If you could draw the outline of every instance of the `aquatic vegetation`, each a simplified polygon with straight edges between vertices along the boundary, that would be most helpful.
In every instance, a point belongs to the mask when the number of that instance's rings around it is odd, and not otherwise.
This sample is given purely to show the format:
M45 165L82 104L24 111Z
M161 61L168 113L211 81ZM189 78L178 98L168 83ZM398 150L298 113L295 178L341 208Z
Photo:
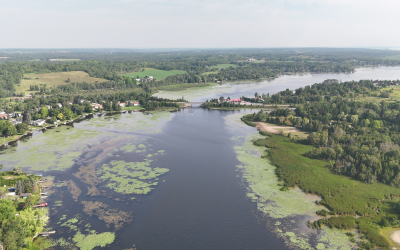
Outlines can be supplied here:
M78 231L73 238L74 243L75 242L76 246L80 248L82 250L90 250L96 247L104 247L109 244L113 243L113 242L115 238L115 233L108 232L100 233L101 234L94 233L87 235L82 234Z
M124 151L124 153L133 152L135 149L136 151L136 146L130 143L128 143L128 144L120 148L120 150Z
M81 155L85 151L94 146L98 145L107 138L113 138L114 140L120 138L126 138L128 133L130 137L134 136L132 132L159 133L166 122L170 120L172 116L170 112L157 112L150 114L144 114L140 112L134 112L130 114L118 115L114 115L109 120L103 117L86 120L79 123L75 123L74 127L66 126L61 126L56 129L49 129L44 132L35 132L33 137L24 142L20 141L16 147L11 147L1 152L0 159L5 168L10 168L17 166L35 171L40 171L63 170L70 168ZM132 147L127 146L126 151L131 153L134 149ZM121 132L126 133L121 136Z
M132 213L128 212L122 211L116 208L110 208L110 206L104 203L96 201L95 202L89 201L84 201L80 202L84 205L84 207L83 211L90 216L97 216L99 219L104 221L107 225L108 228L112 224L114 224L115 229L118 230L122 228L126 223L130 222L133 218ZM90 224L88 224L84 227L90 227Z
M98 170L97 174L99 179L106 182L106 186L119 193L128 194L147 194L159 183L150 181L168 172L170 170L166 168L150 168L151 160L146 160L143 162L136 162L114 161L108 164L104 164L102 168Z
M62 202L60 199L59 201L55 201L54 204L54 206L62 206Z
M79 223L78 222L78 218L73 218L71 219L70 219L61 224L60 226L67 227L71 229L72 230L77 230L77 226L73 224Z
M65 181L65 184L70 192L72 196L75 201L78 201L78 199L81 193L81 191L77 185L71 180L67 181Z

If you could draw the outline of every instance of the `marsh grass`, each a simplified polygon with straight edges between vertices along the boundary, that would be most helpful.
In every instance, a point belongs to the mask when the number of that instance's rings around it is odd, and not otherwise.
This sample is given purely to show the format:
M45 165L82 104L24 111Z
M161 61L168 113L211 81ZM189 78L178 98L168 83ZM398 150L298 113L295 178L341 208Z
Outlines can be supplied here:
M306 193L316 194L322 197L320 204L324 205L337 214L366 215L376 214L375 210L382 200L387 199L392 196L397 197L400 195L400 189L379 183L368 184L342 176L334 174L326 167L327 162L310 158L303 156L314 147L293 142L289 138L278 135L268 134L267 138L256 141L256 145L262 145L267 147L268 157L273 165L277 166L276 172L279 178L284 181L286 186L291 187L299 186Z

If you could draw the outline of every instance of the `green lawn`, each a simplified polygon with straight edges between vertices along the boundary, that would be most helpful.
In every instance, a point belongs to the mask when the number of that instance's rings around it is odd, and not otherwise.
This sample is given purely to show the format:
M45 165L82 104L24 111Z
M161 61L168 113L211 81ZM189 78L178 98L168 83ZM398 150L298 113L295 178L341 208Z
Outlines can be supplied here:
M143 78L146 76L152 76L156 79L164 79L169 76L182 74L186 74L187 73L186 71L178 70L165 71L165 70L152 69L148 68L149 69L145 69L145 71L141 72L135 72L124 74L123 75L134 78L136 79L138 75L140 77L138 78Z
M131 107L121 107L121 110L128 110L126 111L133 110L139 110L146 109L140 106L133 106Z

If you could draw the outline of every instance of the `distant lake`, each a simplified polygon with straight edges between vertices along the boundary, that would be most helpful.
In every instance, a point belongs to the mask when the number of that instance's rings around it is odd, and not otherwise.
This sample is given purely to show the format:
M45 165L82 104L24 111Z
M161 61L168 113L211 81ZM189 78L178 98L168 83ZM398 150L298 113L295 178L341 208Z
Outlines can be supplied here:
M273 94L286 89L295 90L295 89L316 83L320 83L328 79L336 79L343 82L346 81L357 81L366 79L371 80L393 80L400 79L400 67L376 67L374 68L363 68L357 69L355 73L335 73L329 74L325 73L317 74L308 74L284 75L278 78L268 81L256 82L246 81L246 83L225 83L215 87L195 88L175 92L165 91L161 91L153 96L157 96L167 98L179 98L183 96L190 101L205 101L223 96L225 97L238 98L244 96L249 97L254 96L256 91L259 95L268 93Z

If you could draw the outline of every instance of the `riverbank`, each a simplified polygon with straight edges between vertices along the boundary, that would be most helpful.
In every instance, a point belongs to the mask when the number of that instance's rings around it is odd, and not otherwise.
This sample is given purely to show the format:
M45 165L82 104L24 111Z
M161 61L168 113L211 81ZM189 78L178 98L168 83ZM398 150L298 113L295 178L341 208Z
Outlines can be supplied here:
M21 135L18 135L7 138L6 139L4 143L0 145L0 149L8 147L9 143L17 142L18 141L32 134L32 132L37 131L41 131L61 126L70 125L77 121L85 120L86 119L90 119L94 117L94 115L110 115L135 112L144 112L149 114L157 112L175 112L179 110L179 109L172 107L162 107L155 110L147 110L141 107L133 107L133 109L126 108L121 111L104 112L92 113L88 113L67 121L61 122L57 125L53 124L46 124L42 126L35 126L29 125L33 127L32 128L30 132L25 133Z
M390 246L389 242L380 234L381 228L381 221L386 220L390 221L391 216L398 216L393 210L393 200L397 200L400 195L400 190L394 187L379 183L368 184L332 173L327 167L327 162L315 159L311 159L303 155L314 148L312 146L301 144L291 141L291 139L283 136L265 132L259 132L265 137L254 141L254 145L266 147L267 156L271 164L277 167L276 172L279 180L283 181L282 191L298 187L305 193L315 194L323 198L319 203L327 208L333 216L344 215L361 216L357 220L353 217L354 226L358 227L362 235L369 240L361 243L361 245L386 247ZM330 224L334 227L341 228L333 219L336 217L330 217L327 221L319 220L317 225ZM379 213L376 211L379 206ZM313 227L317 224L313 223Z
M300 188L291 188L286 191L282 191L284 182L280 181L276 175L277 168L269 161L267 153L264 148L254 145L253 141L264 138L259 132L243 123L240 119L244 113L227 116L225 121L229 130L234 135L232 139L235 143L235 151L240 164L237 168L246 189L247 197L257 204L257 210L254 214L261 219L259 223L266 223L269 229L279 237L284 239L286 244L292 248L297 249L344 249L349 250L354 248L355 244L349 241L349 237L343 232L327 228L319 230L313 230L307 227L307 221L318 219L316 212L324 208L320 205L316 204L322 199L316 195L307 194L301 191Z

